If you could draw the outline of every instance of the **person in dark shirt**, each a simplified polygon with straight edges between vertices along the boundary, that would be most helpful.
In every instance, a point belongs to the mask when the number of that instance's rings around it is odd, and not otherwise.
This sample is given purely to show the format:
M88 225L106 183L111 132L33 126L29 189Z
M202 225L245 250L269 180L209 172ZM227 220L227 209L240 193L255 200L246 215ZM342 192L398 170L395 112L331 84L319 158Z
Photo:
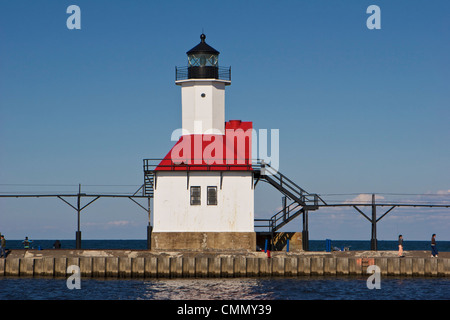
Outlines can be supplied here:
M436 234L434 234L432 235L431 244L431 257L436 257L437 259L438 255L438 251L436 245Z
M29 240L28 237L25 237L25 240L23 241L24 249L29 249L30 247L30 245L32 241L33 240Z
M2 236L1 234L0 249L0 257L6 258L6 250L5 252L6 245L6 241L3 234Z
M403 239L402 235L399 235L398 241L398 245L399 249L398 254L399 257L403 257Z
M54 244L53 243L53 248L56 249L60 249L61 248L61 244L59 240L56 240Z

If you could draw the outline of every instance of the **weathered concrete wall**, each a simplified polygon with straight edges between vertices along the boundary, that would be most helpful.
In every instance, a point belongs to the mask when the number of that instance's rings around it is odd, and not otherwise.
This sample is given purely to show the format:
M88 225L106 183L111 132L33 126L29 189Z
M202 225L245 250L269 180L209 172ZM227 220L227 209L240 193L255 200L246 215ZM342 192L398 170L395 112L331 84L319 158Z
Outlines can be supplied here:
M151 242L152 244L152 250L167 250L171 251L178 250L196 250L200 251L217 250L247 250L254 251L256 247L256 234L253 232L152 232Z
M207 256L186 254L173 256L167 255L140 257L81 257L77 258L71 257L16 258L0 259L0 276L41 277L68 277L67 267L71 265L79 266L82 277L146 278L165 277L249 277L272 276L347 275L366 275L368 265L378 265L383 276L421 276L444 277L450 276L450 259L440 258L394 258L390 257L368 258L321 256L287 255L272 258L242 255L211 255Z

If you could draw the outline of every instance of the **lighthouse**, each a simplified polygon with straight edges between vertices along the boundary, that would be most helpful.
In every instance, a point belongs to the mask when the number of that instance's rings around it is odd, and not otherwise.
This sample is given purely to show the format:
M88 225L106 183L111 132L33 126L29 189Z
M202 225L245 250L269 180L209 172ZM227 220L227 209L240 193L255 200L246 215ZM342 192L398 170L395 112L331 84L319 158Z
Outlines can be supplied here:
M224 134L225 114L225 87L231 84L231 73L225 68L221 68L220 78L219 75L219 52L210 46L205 42L206 36L202 34L200 43L196 46L187 52L188 62L187 70L182 68L177 68L175 84L181 86L182 106L182 124L183 134L200 134L204 133L215 134Z
M151 237L152 250L256 250L256 236L254 228L254 174L251 161L252 131L252 122L237 120L225 121L225 88L231 84L231 67L219 67L219 51L207 44L205 35L201 34L199 43L187 52L187 66L176 68L175 84L181 88L181 107L182 129L178 140L162 160L158 160L153 171L153 231Z

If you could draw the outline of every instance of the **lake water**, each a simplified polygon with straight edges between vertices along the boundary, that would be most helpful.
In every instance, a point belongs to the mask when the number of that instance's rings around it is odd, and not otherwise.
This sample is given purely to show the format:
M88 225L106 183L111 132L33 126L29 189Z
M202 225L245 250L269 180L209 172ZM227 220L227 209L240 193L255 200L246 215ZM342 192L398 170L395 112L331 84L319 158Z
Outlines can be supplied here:
M147 249L147 244L146 240L111 240L82 240L82 249L124 249L143 250ZM332 240L332 247L339 250L347 247L350 251L355 250L370 250L370 241L354 240ZM430 241L411 241L405 240L403 244L406 251L411 250L430 250ZM378 250L389 250L398 251L398 241L378 240ZM35 249L52 249L55 240L40 240L33 239L32 246ZM310 251L326 251L326 240L310 240ZM12 249L23 249L22 240L7 240L7 248ZM437 241L437 245L440 252L450 252L450 241ZM63 249L75 249L76 245L74 240L60 240Z
M398 300L450 300L450 278L395 278L389 277L381 278L381 289L368 289L366 282L368 277L324 277L261 278L177 279L129 279L125 280L117 279L81 279L81 289L67 289L66 279L60 278L53 279L41 278L0 278L0 299L5 300L131 300Z

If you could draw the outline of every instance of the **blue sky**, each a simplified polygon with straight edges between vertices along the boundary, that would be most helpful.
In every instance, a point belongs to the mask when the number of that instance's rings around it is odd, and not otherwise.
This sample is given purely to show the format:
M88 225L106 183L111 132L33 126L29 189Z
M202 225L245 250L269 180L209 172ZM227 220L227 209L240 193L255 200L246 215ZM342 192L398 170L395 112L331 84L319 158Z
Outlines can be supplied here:
M449 61L450 3L446 1L255 1L0 1L0 193L27 193L76 192L80 183L84 192L133 193L143 182L142 159L163 157L173 145L169 135L181 125L181 91L174 83L174 67L186 65L186 51L196 45L203 29L208 43L221 52L219 65L232 67L232 84L226 91L226 118L253 122L256 129L280 129L280 170L306 190L340 202L366 199L362 193L378 193L377 201L417 201L450 202L450 102ZM75 211L58 199L0 199L0 230L11 240L25 237L73 239L76 227ZM81 225L84 239L117 239L146 238L147 214L128 199L100 199L82 212ZM378 223L378 238L389 240L402 233L406 239L428 240L433 232L442 240L450 240L450 209L415 209L395 209ZM310 239L370 239L370 224L353 209L321 209L310 215ZM255 204L257 217L269 217L279 209L282 195L263 184L258 184ZM81 7L81 30L66 29L67 7L73 3ZM373 3L381 8L381 30L368 30L366 8ZM289 226L289 231L301 230L301 219Z

